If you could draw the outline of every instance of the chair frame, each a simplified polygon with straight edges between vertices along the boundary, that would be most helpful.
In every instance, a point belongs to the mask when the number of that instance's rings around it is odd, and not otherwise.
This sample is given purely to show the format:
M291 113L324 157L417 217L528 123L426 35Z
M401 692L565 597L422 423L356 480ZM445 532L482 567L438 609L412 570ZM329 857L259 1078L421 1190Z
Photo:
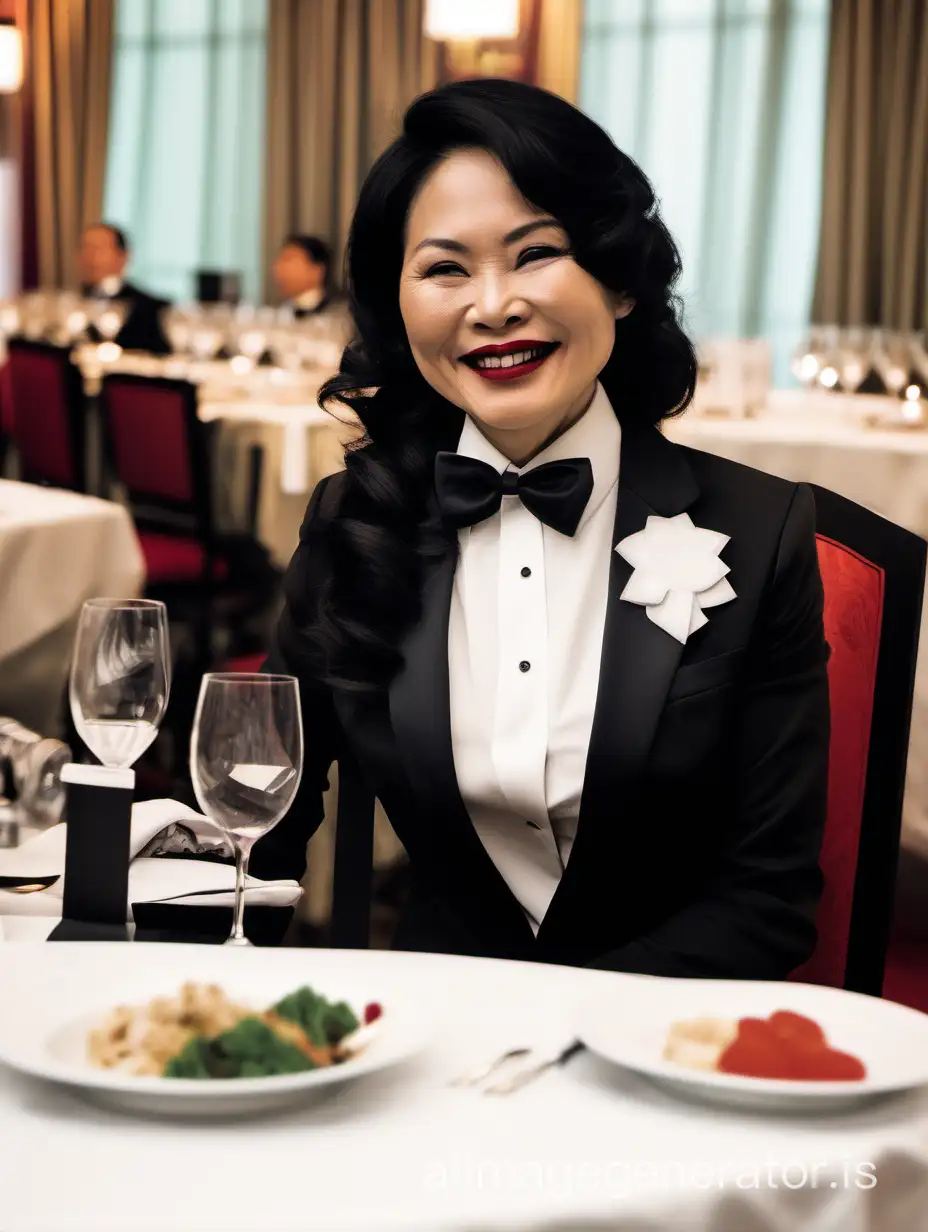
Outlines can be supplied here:
M88 459L86 422L87 408L82 375L70 357L70 348L14 335L9 339L7 346L10 364L16 352L46 355L63 366L67 421L74 472L74 483L63 485L28 468L17 440L17 413L12 378L9 382L11 426L9 440L18 455L21 477L24 481L49 486L61 487L81 493L88 492Z
M816 506L817 535L854 551L884 572L884 595L856 871L844 977L844 988L876 996L880 996L892 921L901 832L904 791L928 546L919 536L830 491L811 484Z

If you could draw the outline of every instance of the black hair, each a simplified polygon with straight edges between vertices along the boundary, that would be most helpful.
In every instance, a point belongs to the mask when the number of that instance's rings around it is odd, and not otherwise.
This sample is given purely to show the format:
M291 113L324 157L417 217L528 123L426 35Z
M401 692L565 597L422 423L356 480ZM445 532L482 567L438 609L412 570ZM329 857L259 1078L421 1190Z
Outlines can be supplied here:
M107 222L102 221L92 225L89 229L105 229L112 235L117 248L121 251L129 253L130 249L130 245L128 235L122 228Z
M653 189L641 170L596 123L564 100L538 88L507 80L480 79L451 83L418 97L406 112L402 133L376 161L361 189L350 232L347 264L350 305L357 332L337 375L324 384L319 401L345 403L360 417L366 435L346 456L346 476L338 515L327 524L324 539L326 581L313 612L302 608L298 595L291 595L291 625L306 659L330 686L351 689L384 688L401 664L401 637L419 617L423 558L453 541L429 516L435 452L456 447L464 413L433 390L419 371L409 347L398 302L406 219L417 188L440 159L456 149L483 149L496 158L529 203L557 218L570 237L572 258L604 286L635 301L630 315L616 322L615 344L600 379L624 427L653 424L686 408L694 393L697 363L692 345L680 326L674 289L681 270L679 253L659 214Z

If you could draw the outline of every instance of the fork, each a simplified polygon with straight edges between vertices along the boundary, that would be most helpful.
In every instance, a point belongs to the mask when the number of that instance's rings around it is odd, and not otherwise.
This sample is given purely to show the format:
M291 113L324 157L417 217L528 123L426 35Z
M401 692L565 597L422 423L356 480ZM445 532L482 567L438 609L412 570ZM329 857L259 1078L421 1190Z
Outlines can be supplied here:
M529 1056L532 1051L528 1048L515 1048L504 1052L488 1065L452 1080L448 1085L455 1086L474 1086L490 1077L510 1061Z
M535 1080L548 1070L562 1064L586 1048L580 1040L576 1040L555 1055L536 1065L521 1070L511 1077L500 1081L484 1088L484 1094L505 1095L514 1093Z

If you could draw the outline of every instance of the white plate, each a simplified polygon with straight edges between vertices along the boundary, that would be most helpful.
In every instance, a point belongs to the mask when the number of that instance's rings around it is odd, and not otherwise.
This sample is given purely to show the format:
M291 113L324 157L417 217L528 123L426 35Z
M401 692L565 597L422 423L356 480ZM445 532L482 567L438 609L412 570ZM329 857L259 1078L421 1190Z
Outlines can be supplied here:
M758 983L735 981L655 980L641 978L631 995L626 986L585 1005L578 1024L578 1035L591 1050L608 1061L648 1077L677 1094L708 1101L773 1110L832 1112L881 1096L928 1085L928 1016L899 1004L831 988L793 983ZM778 1010L791 1010L817 1020L832 1047L857 1055L867 1067L867 1078L858 1082L806 1082L758 1079L689 1069L661 1058L673 1022L704 1017L735 1019L752 1016L765 1017Z
M219 946L52 943L38 947L10 945L0 948L0 1062L24 1074L67 1085L92 1101L138 1112L190 1116L260 1113L300 1102L411 1057L424 1046L429 1029L420 1007L392 989L337 970L328 957L323 971L314 972L313 950L240 950ZM92 1068L85 1054L86 1030L117 1004L144 1004L153 996L174 994L186 980L219 984L232 999L261 1009L306 983L333 1000L347 1000L358 1013L373 1000L385 1010L374 1039L360 1055L340 1065L297 1074L253 1079L208 1080L144 1078Z

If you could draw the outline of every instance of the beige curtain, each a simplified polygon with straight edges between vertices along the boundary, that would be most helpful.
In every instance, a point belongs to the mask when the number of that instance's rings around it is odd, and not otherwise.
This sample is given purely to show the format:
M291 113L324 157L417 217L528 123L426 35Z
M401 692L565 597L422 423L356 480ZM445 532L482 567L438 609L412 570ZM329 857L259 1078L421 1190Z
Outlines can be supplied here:
M37 270L40 286L67 286L76 284L75 256L82 228L100 218L106 157L113 31L113 0L31 0L28 9L27 69L34 133Z
M423 0L269 0L266 192L264 224L266 270L283 237L294 230L318 235L330 242L340 262L359 188L373 161L399 131L403 110L417 94L435 84L437 61L434 46L422 37Z
M541 10L539 34L537 84L575 103L578 99L583 17L583 0L541 0Z
M833 0L830 48L821 237L813 319L825 323L880 326L908 331L928 326L928 3L924 0Z

